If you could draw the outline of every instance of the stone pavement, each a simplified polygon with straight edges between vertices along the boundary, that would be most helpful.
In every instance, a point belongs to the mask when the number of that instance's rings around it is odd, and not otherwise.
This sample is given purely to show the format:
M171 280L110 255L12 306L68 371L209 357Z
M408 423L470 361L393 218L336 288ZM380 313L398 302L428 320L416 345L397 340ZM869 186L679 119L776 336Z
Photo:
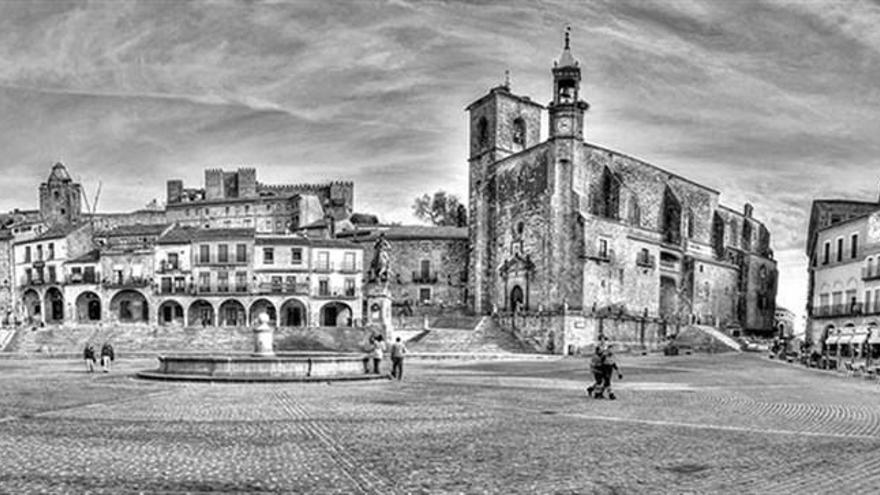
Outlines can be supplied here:
M125 361L111 374L86 375L79 361L41 360L0 360L0 493L261 492L312 493L826 493L831 492L876 493L880 488L880 384L742 355L622 357L623 381L616 385L619 401L589 400L583 392L588 373L586 360L408 363L406 380L331 384L188 384L142 381L130 377L133 371L154 366L150 360Z

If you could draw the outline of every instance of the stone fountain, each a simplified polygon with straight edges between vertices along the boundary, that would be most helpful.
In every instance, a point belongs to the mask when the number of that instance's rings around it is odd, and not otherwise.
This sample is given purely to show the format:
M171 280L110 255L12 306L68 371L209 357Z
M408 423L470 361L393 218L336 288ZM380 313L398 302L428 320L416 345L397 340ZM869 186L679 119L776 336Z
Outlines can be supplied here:
M267 314L263 313L258 316L259 324L253 328L253 352L249 354L193 354L158 356L159 369L136 373L141 378L168 380L201 381L251 382L317 381L383 379L385 375L365 374L364 353L341 353L313 351L289 353L274 353L273 331Z

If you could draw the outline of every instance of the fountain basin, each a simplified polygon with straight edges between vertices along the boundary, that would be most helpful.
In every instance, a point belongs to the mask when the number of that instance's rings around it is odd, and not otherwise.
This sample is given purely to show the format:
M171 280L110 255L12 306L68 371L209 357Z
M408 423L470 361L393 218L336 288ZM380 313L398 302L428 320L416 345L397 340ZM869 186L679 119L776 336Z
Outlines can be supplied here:
M246 354L204 355L180 355L158 356L159 366L157 370L143 371L136 374L142 378L164 380L248 382L309 381L325 381L387 379L387 375L378 375L365 372L365 355L357 353L298 352L277 354L273 356L263 357Z

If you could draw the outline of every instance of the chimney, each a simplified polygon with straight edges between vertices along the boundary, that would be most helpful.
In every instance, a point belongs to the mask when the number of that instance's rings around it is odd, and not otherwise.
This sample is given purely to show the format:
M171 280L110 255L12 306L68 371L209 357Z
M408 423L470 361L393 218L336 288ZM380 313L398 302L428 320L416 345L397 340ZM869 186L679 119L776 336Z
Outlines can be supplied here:
M746 218L751 218L753 214L753 206L749 203L744 203L743 213Z

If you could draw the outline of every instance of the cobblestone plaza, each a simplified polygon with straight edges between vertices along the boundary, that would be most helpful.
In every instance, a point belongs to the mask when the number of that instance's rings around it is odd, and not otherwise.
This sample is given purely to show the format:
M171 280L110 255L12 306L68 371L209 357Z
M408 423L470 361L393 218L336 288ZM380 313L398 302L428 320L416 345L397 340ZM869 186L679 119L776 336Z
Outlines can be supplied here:
M512 362L410 362L405 381L253 385L187 384L140 381L130 373L153 366L149 359L123 361L111 374L87 374L76 360L0 360L0 492L81 492L104 493L149 492L451 493L824 493L844 489L854 493L874 492L880 484L880 386L874 382L772 362L753 355L624 357L617 401L586 400L583 391L588 365L574 358Z

